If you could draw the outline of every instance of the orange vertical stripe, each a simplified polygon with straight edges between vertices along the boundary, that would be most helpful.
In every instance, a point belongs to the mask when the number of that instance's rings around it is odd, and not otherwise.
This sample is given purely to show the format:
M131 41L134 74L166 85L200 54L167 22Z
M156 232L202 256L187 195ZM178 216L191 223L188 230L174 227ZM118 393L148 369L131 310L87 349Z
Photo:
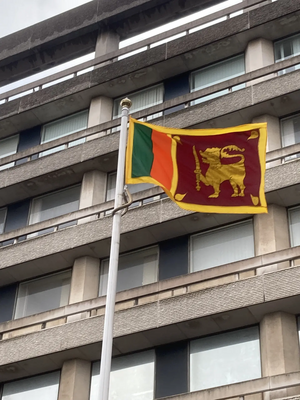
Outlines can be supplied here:
M166 134L158 131L152 130L152 138L154 159L150 174L153 178L160 182L165 188L169 190L171 189L173 173L173 166L171 154L171 149L172 139Z

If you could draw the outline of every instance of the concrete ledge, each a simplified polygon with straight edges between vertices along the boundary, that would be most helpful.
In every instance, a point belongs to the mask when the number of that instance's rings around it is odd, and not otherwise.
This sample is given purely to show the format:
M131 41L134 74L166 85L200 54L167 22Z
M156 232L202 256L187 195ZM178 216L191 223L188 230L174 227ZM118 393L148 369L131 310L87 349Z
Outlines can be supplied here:
M157 334L159 330L174 329L180 326L181 336L176 335L175 340L200 336L214 331L212 326L197 324L197 329L193 331L192 326L187 331L188 321L193 320L196 327L196 320L201 320L207 318L217 318L217 314L221 313L233 316L240 309L244 316L237 324L238 319L233 318L226 329L229 329L230 323L235 323L235 327L249 325L260 321L264 313L272 312L272 299L266 300L268 293L274 292L278 286L279 275L281 284L281 299L273 306L285 309L289 307L288 299L300 295L300 268L296 267L286 270L278 271L240 281L160 300L155 300L150 303L121 310L115 313L114 333L116 350L123 348L123 352L137 350L141 344L140 340L133 344L130 340L131 335L146 335L149 347L155 346L157 342ZM101 315L30 333L24 336L8 339L0 342L0 365L6 365L48 355L53 359L61 352L99 343L102 339L103 325L103 315ZM293 301L293 309L289 312L299 312L300 308L299 302ZM167 335L160 338L160 344L171 341ZM290 285L291 281L295 282L291 289Z
M132 35L141 31L146 30L174 19L179 12L183 15L204 8L207 2L213 4L219 1L203 0L199 1L193 0L185 1L184 6L180 0L122 0L121 4L118 0L99 0L88 3L0 39L0 54L0 65L3 71L3 79L10 80L8 72L12 69L15 78L20 79L34 67L36 72L80 56L94 49L99 30L105 30L108 26L121 36L128 35L128 31ZM153 14L157 15L154 19Z
M117 293L116 298L116 311L131 308L137 305L141 305L159 300L165 299L184 294L222 285L255 276L260 267L264 267L286 261L291 261L300 256L300 246L279 251L248 259L177 277ZM22 318L5 322L0 324L0 333L2 334L11 332L38 324L41 330L41 324L46 324L47 328L67 322L66 318L77 314L87 314L86 319L90 316L100 315L99 310L104 310L105 302L105 296L69 305L53 310ZM284 279L289 278L289 274L284 271L280 271ZM283 297L281 292L279 291L276 298L270 298L267 300L274 300ZM280 274L279 272L275 276L276 280ZM19 336L18 331L14 336Z
M284 24L286 16L292 14L294 19L299 7L298 0L293 1L287 0L284 7L277 7L278 2L272 3L261 8L264 21L269 20L270 30L265 24L263 32L261 32L260 20L255 22L255 13L252 18L252 24L249 29L249 19L252 11L236 17L234 25L230 20L194 33L190 37L188 41L198 47L187 51L186 47L190 48L184 37L121 61L97 69L89 73L35 93L2 105L1 107L3 119L5 122L6 134L45 122L45 117L50 106L52 118L58 118L68 114L68 103L65 99L71 96L73 101L70 113L88 106L94 93L92 88L97 86L98 95L107 95L115 97L161 81L170 76L170 71L175 75L213 62L243 52L248 42L252 36L263 36L268 32L268 40L277 38L283 28L287 28ZM291 35L297 28L297 21L291 20L287 26ZM15 114L14 127L10 125L9 118ZM30 112L31 125L23 115ZM227 45L222 46L228 38L230 39ZM270 33L276 35L271 39ZM208 43L212 40L214 41L213 45ZM34 114L29 110L35 109Z
M21 271L27 263L31 263L26 271L37 268L36 275L53 271L53 263L57 269L69 267L77 255L89 255L93 257L103 258L107 256L107 242L111 235L111 218L107 217L34 238L14 245L7 246L0 249L0 269L12 268L6 272L14 277L14 269ZM175 231L178 237L184 234L198 232L226 222L238 220L247 217L242 215L218 215L212 214L191 223L188 217L194 213L178 208L170 199L166 198L128 211L122 220L121 232L123 236L121 243L121 251L126 251L155 243L173 236ZM271 168L266 171L265 188L269 201L286 207L297 204L299 198L296 189L300 182L299 168L300 158L292 162ZM33 226L7 234L4 238L18 237L37 229ZM54 225L74 219L73 213L68 216L58 217L53 223ZM39 228L50 226L48 220L46 222L39 224ZM136 198L147 197L146 192L138 194ZM80 218L85 216L85 210L77 212ZM38 260L45 256L42 267ZM95 209L97 214L105 204L99 210ZM149 227L151 232L146 232ZM149 191L149 197L153 193ZM285 196L285 190L289 195ZM56 264L52 261L56 259Z

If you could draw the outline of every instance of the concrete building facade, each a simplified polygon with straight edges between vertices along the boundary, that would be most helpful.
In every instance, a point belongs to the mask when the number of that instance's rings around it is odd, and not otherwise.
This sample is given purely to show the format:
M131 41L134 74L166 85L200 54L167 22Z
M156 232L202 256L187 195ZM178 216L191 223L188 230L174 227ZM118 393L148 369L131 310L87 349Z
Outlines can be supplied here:
M112 218L120 123L120 99L128 95L133 103L131 113L135 118L174 128L217 128L262 121L268 123L267 162L265 180L268 214L256 215L194 213L179 209L156 185L131 186L134 202L122 220L118 289L115 311L114 341L110 393L110 400L171 398L175 400L214 399L237 399L250 400L300 398L300 360L298 316L300 312L300 24L300 0L245 0L206 15L128 46L119 47L123 40L220 3L216 0L122 0L95 0L75 9L0 39L0 188L0 399L96 400L103 328ZM32 75L89 54L91 59L41 79ZM6 85L30 76L33 81L10 90Z

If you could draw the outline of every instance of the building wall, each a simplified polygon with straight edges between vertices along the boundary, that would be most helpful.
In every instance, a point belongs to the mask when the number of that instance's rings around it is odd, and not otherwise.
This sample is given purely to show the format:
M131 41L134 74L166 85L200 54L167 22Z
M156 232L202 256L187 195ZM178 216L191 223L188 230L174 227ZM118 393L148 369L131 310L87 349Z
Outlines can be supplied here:
M102 337L105 299L106 260L109 254L113 201L107 199L112 173L116 170L119 132L118 99L125 95L134 98L133 117L153 120L155 124L180 128L216 128L261 121L268 122L266 189L268 215L199 214L181 210L156 187L135 189L134 205L122 219L119 290L117 294L113 353L116 370L125 375L125 366L133 362L139 375L139 366L148 363L151 373L145 381L146 386L152 382L149 398L171 397L175 399L217 398L272 399L299 395L300 358L298 333L300 240L299 235L299 141L298 120L300 93L298 63L300 38L274 46L276 41L299 34L300 1L279 0L272 2L244 1L231 11L243 8L243 12L239 15L130 57L117 61L119 38L152 26L154 9L157 23L165 19L172 5L172 18L179 9L182 14L200 5L190 0L183 11L181 3L169 0L153 3L142 1L114 11L114 16L107 14L105 31L93 3L51 19L54 27L63 19L69 23L86 10L95 18L89 23L83 18L69 31L59 32L60 39L73 55L83 52L79 45L84 38L101 62L92 70L55 85L34 92L15 99L10 94L0 97L0 130L2 149L0 164L0 394L2 400L8 399L11 391L20 391L23 384L34 389L36 375L42 389L51 387L51 400L92 400L97 390L96 379ZM14 44L20 36L16 34L0 40L0 46L10 41L12 48L2 59L4 74L14 56L20 60L10 79L15 79L30 73L28 63L30 52L22 41L18 51ZM211 351L206 368L194 373L192 355L194 351ZM62 56L51 34L40 39L44 46L52 46L54 64L71 55ZM233 58L244 54L244 69L236 74L228 66ZM201 240L213 249L209 258L203 251L195 262L196 246ZM236 230L238 237L231 241L229 254L223 254L225 240ZM200 382L205 373L216 376L215 383L207 386ZM144 94L156 85L156 101L145 100ZM76 125L78 112L89 110L83 125ZM42 45L37 51L39 68L46 68L41 61L45 51ZM242 241L241 227L248 225L252 234ZM242 348L219 354L214 352L235 344ZM47 126L58 127L50 139L45 139ZM75 197L67 196L68 189L78 187ZM242 347L255 341L257 350ZM284 73L278 72L277 62L283 62ZM221 71L219 78L210 77L211 71ZM32 28L37 33L46 22ZM278 58L278 47L283 53L283 61ZM96 36L94 26L97 22L100 28ZM32 35L29 27L22 35ZM185 29L191 29L197 24L190 23ZM241 246L243 254L235 256ZM229 378L217 380L218 375Z

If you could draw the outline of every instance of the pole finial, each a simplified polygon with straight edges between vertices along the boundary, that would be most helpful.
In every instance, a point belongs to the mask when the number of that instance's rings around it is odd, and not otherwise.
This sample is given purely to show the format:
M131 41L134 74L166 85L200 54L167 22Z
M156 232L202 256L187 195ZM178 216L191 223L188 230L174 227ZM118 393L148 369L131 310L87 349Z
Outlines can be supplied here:
M120 103L121 107L127 107L129 110L130 106L131 108L132 102L129 98L125 97L127 98L122 99Z

